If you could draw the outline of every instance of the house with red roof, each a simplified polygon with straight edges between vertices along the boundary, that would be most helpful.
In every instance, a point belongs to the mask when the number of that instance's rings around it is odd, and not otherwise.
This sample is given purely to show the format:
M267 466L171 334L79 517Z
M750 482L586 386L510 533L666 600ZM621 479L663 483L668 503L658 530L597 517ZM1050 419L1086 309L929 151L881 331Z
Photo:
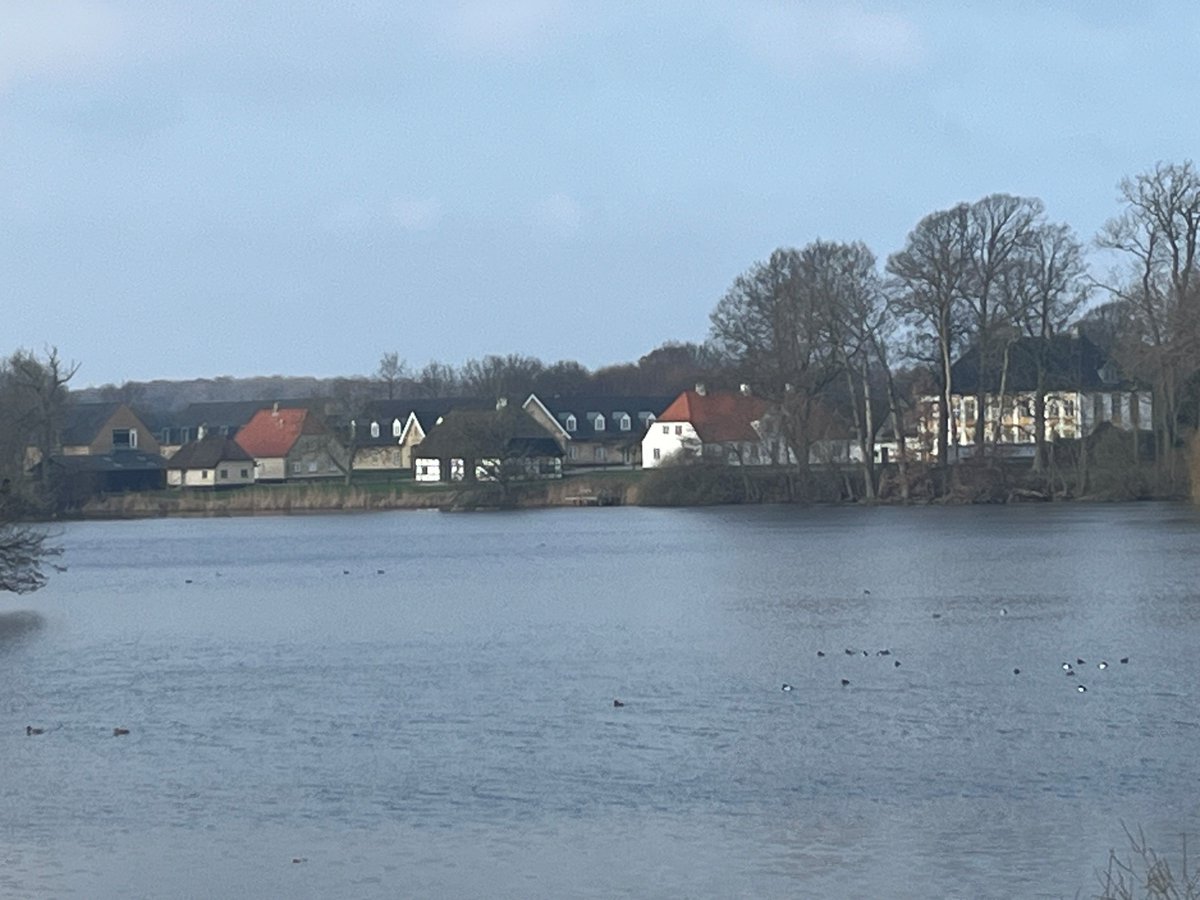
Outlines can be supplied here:
M672 460L693 458L733 465L764 465L796 462L796 455L788 446L777 411L767 401L752 395L746 386L739 391L709 391L701 384L694 389L682 392L649 428L642 442L642 468L653 468ZM807 422L809 464L842 464L861 460L861 453L849 429L818 403L810 410Z
M768 403L745 390L737 391L709 391L701 384L694 389L682 392L651 425L642 441L642 468L654 468L670 460L692 457L739 465L763 465L786 460L785 445L778 434Z
M277 404L270 408L259 410L236 435L235 442L254 458L255 481L307 480L343 476L348 466L347 452L332 432L311 409L300 407L282 408Z

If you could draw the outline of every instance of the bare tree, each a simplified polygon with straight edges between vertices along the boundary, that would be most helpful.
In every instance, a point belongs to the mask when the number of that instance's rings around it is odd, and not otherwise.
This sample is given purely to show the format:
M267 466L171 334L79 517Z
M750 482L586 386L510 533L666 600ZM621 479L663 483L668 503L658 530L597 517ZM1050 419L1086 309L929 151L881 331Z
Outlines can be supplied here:
M462 379L459 373L451 366L444 363L434 361L425 365L416 376L416 384L423 396L430 397L448 397L460 393L462 389Z
M397 393L402 384L409 379L408 367L405 361L400 358L398 352L392 351L383 354L376 372L376 380L382 384L386 393L386 399L391 400L396 399Z
M878 274L874 254L862 243L835 243L816 241L800 251L800 268L806 289L813 292L812 301L823 310L825 330L835 362L845 380L849 405L860 455L865 495L874 500L877 492L874 463L875 439L879 418L872 392L877 366L887 358L877 352L883 326L888 316L888 307Z
M505 356L491 355L467 361L462 368L461 376L465 390L472 395L487 398L497 398L507 396L527 395L534 390L539 375L544 371L544 365L539 359L514 354Z
M46 532L7 520L0 524L0 591L26 593L37 590L45 585L46 579L42 566L46 558L61 553L61 548L49 545Z
M966 312L964 296L971 276L970 209L965 203L951 209L932 213L920 221L908 237L904 249L888 257L886 270L893 278L895 308L925 339L920 350L926 360L934 364L941 395L937 408L938 420L935 451L939 463L948 463L951 434L952 367L954 354L963 343Z
M831 344L825 307L821 303L819 286L807 279L801 251L783 248L775 250L766 262L757 263L736 279L710 316L712 342L716 350L725 356L753 390L779 410L781 432L799 467L807 466L812 437L811 426L820 395L841 371Z
M1000 334L1011 329L1010 304L1006 303L1005 290L1019 274L1013 271L1024 266L1023 256L1031 239L1031 234L1043 215L1044 208L1041 200L994 193L971 204L968 211L969 276L966 284L965 299L970 312L968 328L976 347L978 372L976 395L976 418L973 438L976 456L982 456L985 443L986 418L984 414L989 377L999 347L1007 348L1008 342L1001 339ZM997 428L1004 415L1003 391L998 399Z
M1034 339L1030 344L1035 368L1034 411L1035 472L1044 469L1047 463L1046 430L1046 409L1047 375L1054 339L1062 335L1087 298L1088 286L1085 280L1086 266L1083 247L1066 224L1038 223L1030 229L1017 265L1011 267L1006 276L1004 294L1010 320L1016 323L1025 336Z
M1120 253L1128 263L1102 286L1127 306L1135 331L1122 345L1126 364L1150 373L1155 385L1155 412L1160 460L1165 460L1167 477L1174 478L1182 384L1200 365L1200 276L1197 252L1200 246L1200 174L1191 160L1180 163L1160 163L1149 172L1121 180L1119 192L1125 211L1105 224L1096 240L1100 247Z

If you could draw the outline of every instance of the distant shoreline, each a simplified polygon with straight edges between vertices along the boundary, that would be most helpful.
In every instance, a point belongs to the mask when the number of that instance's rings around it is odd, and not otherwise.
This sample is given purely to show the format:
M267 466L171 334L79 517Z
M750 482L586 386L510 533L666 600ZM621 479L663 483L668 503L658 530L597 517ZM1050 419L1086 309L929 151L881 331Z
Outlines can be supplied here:
M410 481L365 480L347 485L339 481L299 484L259 485L222 492L179 491L115 494L102 497L60 517L65 520L115 520L174 517L203 518L321 514L413 510L465 511L614 506L685 507L724 505L797 504L838 505L965 505L1058 502L1114 502L1140 500L1183 500L1187 497L1157 497L1146 494L1096 491L1082 497L1052 492L1045 483L1026 476L997 475L994 470L956 471L950 490L936 495L919 483L906 500L892 484L881 498L865 498L853 482L853 470L832 470L806 473L750 471L726 466L691 466L652 470L611 470L573 475L561 479L517 483L503 487L493 484L417 485Z

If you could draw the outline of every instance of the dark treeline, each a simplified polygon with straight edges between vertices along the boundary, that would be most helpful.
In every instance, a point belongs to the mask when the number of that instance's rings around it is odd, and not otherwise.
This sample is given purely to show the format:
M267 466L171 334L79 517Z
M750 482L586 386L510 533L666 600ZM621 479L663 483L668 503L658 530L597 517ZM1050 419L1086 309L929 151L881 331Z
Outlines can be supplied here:
M325 379L279 376L136 382L78 390L72 395L83 401L124 402L144 412L167 413L197 402L294 399L314 397L377 399L407 399L462 396L493 397L522 397L534 392L547 396L607 396L675 393L702 379L717 379L722 365L707 344L668 342L635 361L591 370L571 360L547 364L535 357L516 354L483 356L458 366L436 361L414 370L397 352L384 353L373 374Z

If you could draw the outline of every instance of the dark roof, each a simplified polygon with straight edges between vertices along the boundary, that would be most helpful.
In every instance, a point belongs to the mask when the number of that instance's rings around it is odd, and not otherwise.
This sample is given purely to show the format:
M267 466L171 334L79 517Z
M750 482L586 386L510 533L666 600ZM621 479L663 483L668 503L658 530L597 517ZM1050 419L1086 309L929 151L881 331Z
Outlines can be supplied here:
M223 429L234 432L247 423L261 409L271 408L277 401L281 407L322 409L326 401L314 399L285 400L258 400L203 402L190 403L182 409L158 415L151 424L158 432L164 428L197 430L202 425L211 430Z
M60 436L61 443L66 446L81 446L90 444L95 441L102 426L124 405L118 402L105 403L73 403L67 407Z
M51 458L52 463L68 472L108 472L161 470L166 468L166 460L158 454L135 450L117 450L107 454L56 455Z
M415 455L425 458L533 457L561 457L564 453L550 434L525 411L511 404L503 409L455 409L447 413L440 424L435 426L420 445Z
M494 402L478 398L437 398L369 401L364 408L363 421L359 421L356 441L361 446L390 445L395 444L397 439L391 432L392 422L398 419L403 427L411 414L415 415L422 430L427 434L433 429L439 420L455 409L494 409ZM372 421L380 423L380 436L374 439L370 434L370 425Z
M1003 365L1002 349L990 363L982 389L997 394L1003 374L1006 392L1029 391L1037 389L1038 354L1043 352L1046 364L1045 387L1048 391L1077 391L1117 390L1131 386L1100 349L1086 337L1074 335L1061 335L1049 339L1033 338L1020 338L1010 346L1006 375L1002 373ZM966 395L978 393L980 387L978 346L971 348L954 363L951 370L951 382L954 393Z
M640 440L652 420L660 416L671 404L675 398L671 396L544 397L535 393L529 398L540 403L572 440L582 440L600 442L618 442L634 436ZM629 417L631 428L622 431L620 424L623 415ZM574 418L574 429L567 427ZM603 428L596 427L602 420Z
M219 434L214 434L183 446L169 459L168 468L175 469L202 469L213 468L222 461L244 461L253 462L253 457L232 439Z

